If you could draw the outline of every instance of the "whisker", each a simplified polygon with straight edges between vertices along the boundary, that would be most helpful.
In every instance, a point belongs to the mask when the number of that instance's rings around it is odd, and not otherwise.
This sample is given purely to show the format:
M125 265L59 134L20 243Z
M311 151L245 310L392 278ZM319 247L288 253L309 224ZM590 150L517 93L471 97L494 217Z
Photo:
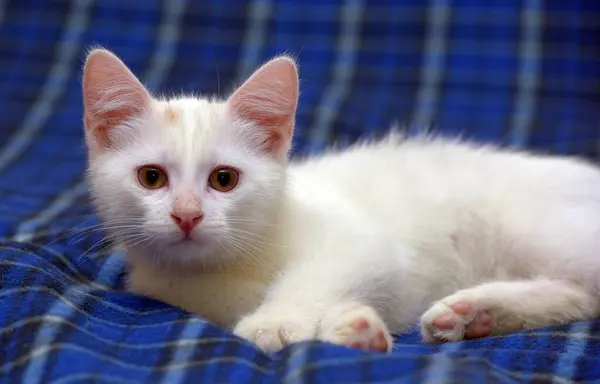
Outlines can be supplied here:
M261 257L260 256L261 254L265 255L265 250L261 248L251 244L246 244L240 241L238 238L230 236L224 236L223 239L226 243L236 249L240 253L244 254L244 258L256 263L258 265L263 267L265 266Z
M235 235L237 235L236 237L242 240L246 241L251 242L258 245L265 245L271 247L287 247L284 245L278 244L265 240L263 236L248 231L242 230L235 228L230 228L230 232Z

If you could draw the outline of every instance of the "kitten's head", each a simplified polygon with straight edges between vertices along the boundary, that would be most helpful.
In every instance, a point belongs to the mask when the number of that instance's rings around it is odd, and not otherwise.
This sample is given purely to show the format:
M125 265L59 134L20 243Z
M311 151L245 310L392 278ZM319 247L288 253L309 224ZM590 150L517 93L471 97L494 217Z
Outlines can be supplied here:
M83 85L85 134L89 158L89 174L94 201L108 231L137 258L144 258L161 266L178 266L188 268L224 263L244 253L253 254L261 244L260 236L275 210L285 183L285 167L293 131L298 95L298 75L294 61L286 57L275 58L261 67L224 102L197 98L179 98L167 100L154 99L131 71L112 52L96 49L89 54L84 68Z

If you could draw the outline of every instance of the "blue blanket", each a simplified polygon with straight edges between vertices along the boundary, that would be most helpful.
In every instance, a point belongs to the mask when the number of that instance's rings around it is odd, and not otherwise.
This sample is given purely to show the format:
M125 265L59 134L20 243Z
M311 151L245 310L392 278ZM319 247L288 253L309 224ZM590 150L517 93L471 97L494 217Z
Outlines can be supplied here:
M265 356L252 346L196 316L152 300L128 294L122 290L123 258L112 244L104 242L88 202L84 173L85 155L81 124L80 69L87 48L94 43L115 50L154 92L194 92L226 94L262 61L284 51L298 56L303 80L293 154L317 153L333 141L343 146L362 136L380 136L395 120L410 133L432 130L548 152L578 155L597 160L600 156L600 2L593 0L424 1L410 0L258 0L250 1L232 0L72 0L6 0L0 2L0 342L0 383L200 383L279 383L438 382L483 383L600 381L600 322L587 322L505 336L435 346L423 345L416 330L399 336L392 355L369 353L313 342L294 345L273 356Z

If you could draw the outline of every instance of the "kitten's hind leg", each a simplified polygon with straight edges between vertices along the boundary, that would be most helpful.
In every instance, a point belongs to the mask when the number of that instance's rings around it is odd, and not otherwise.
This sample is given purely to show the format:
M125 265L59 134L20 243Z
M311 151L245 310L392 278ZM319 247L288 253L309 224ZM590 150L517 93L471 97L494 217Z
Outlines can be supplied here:
M592 296L580 287L559 280L537 279L539 280L504 282L492 282L459 291L435 303L421 318L421 331L425 342L456 341L468 338L474 338L497 334L504 334L529 329L569 323L575 321L589 320L598 315L600 299Z
M324 318L321 323L318 338L324 341L361 349L382 352L387 352L391 351L393 344L393 339L387 327L374 308L354 301L347 301L338 304L332 308L328 310Z

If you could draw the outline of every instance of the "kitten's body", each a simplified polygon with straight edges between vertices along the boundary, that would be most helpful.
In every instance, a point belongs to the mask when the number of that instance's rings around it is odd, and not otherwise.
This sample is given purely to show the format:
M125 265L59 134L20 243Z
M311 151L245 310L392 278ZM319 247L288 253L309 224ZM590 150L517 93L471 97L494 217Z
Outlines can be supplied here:
M272 155L252 148L256 126L240 120L232 106L249 101L234 95L226 104L186 98L169 102L151 101L150 115L128 121L133 130L147 130L128 151L105 151L91 156L90 170L94 195L103 218L109 223L127 216L146 216L145 225L166 226L159 215L168 216L171 197L142 195L126 181L134 168L145 163L179 164L178 184L202 174L204 166L225 163L242 169L247 176L240 183L239 192L211 197L212 191L200 189L206 215L198 230L201 245L168 246L168 236L149 246L126 245L130 266L130 290L157 298L202 315L273 352L292 341L314 338L376 350L390 350L389 330L399 332L420 320L425 340L453 340L591 318L599 314L600 301L600 171L577 160L533 156L440 139L405 140L392 136L383 142L358 145L348 150L287 164L276 150ZM122 183L127 198L114 195L117 182ZM212 245L210 236L222 238L224 246ZM152 204L161 204L156 214L146 212ZM239 131L253 133L241 140ZM158 268L152 254L158 254ZM179 194L174 186L169 193Z
M452 142L424 140L395 141L360 146L342 153L332 153L318 158L291 164L288 169L288 188L279 217L266 228L264 241L274 246L262 246L260 260L219 272L172 276L137 268L132 269L131 279L133 291L151 295L201 314L226 327L231 327L248 311L259 306L275 275L266 271L283 273L285 284L290 286L290 292L276 294L288 298L280 314L310 311L321 298L320 312L346 297L370 303L379 312L392 332L399 332L411 325L436 301L462 289L493 281L527 280L542 277L583 283L596 295L599 287L600 256L590 247L587 254L578 252L577 247L582 240L600 249L600 234L595 242L591 234L600 230L600 175L596 169L577 162L534 157ZM294 300L294 295L307 299L306 308ZM555 299L542 292L533 301ZM249 247L248 252L260 252L254 247ZM333 296L328 303L323 296ZM302 268L309 269L298 277Z

